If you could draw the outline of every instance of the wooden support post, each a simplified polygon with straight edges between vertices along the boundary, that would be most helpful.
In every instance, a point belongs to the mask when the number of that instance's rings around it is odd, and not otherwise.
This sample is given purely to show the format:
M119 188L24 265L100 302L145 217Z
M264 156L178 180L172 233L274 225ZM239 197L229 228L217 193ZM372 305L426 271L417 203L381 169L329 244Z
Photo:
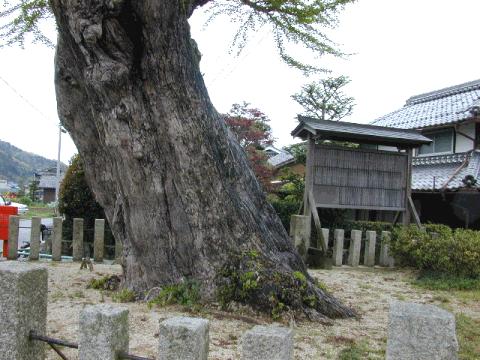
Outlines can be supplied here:
M410 148L408 149L407 150L407 161L406 182L405 199L404 204L405 208L403 218L403 224L405 225L409 225L410 223L409 199L410 197L411 199L411 193L412 171L412 166L413 150L414 149Z
M415 206L411 197L408 197L408 204L412 213L414 216L415 221L418 227L421 229L422 227L419 216L416 210Z
M310 135L308 139L307 150L307 155L305 174L305 186L303 204L304 208L303 211L303 215L308 216L309 220L307 223L306 235L309 240L311 236L311 206L315 206L309 202L309 192L313 191L313 187L315 152L315 142L311 135Z
M320 246L324 253L325 255L327 250L325 246L325 242L323 238L323 233L322 231L320 219L318 213L312 191L309 192L308 200L310 203L310 209L313 216L316 231L317 235L317 243L321 245Z

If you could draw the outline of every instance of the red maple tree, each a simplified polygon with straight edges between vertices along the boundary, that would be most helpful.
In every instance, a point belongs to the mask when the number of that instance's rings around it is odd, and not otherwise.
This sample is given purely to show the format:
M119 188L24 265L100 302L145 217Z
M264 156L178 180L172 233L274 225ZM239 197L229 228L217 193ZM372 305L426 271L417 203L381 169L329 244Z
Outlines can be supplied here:
M239 143L246 152L251 167L257 178L262 184L267 192L271 187L271 179L273 170L267 161L268 157L264 151L265 147L273 143L273 139L269 123L269 119L263 112L256 108L251 108L248 103L244 102L241 104L233 104L231 110L224 117L226 124L235 135Z

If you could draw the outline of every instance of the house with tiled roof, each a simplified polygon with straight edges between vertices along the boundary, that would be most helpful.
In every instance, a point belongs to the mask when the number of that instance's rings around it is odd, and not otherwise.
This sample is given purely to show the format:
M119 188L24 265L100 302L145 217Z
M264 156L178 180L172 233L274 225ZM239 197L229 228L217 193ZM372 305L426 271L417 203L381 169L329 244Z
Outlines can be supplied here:
M286 150L277 148L272 145L268 145L264 150L268 158L267 162L273 170L273 178L277 179L280 173L280 170L284 170L287 168L292 172L299 175L304 176L305 172L305 165L302 163L298 163L295 158L291 153Z
M431 144L424 145L415 152L412 173L412 195L417 209L423 222L443 223L457 227L471 227L480 228L480 80L462 84L411 97L402 108L377 119L371 124L395 128L420 130L422 134L433 140Z

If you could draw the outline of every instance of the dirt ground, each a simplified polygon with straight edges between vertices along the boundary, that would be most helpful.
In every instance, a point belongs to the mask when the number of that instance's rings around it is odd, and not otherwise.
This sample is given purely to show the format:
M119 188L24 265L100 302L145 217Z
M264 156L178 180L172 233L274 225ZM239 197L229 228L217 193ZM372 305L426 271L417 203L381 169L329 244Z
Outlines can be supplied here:
M368 348L369 359L383 359L386 346L386 334L389 303L394 300L412 301L420 303L444 304L446 298L425 290L414 288L410 283L413 275L410 271L400 270L340 267L329 270L311 270L311 274L326 284L329 290L336 296L355 309L360 315L360 319L335 320L333 326L327 326L306 322L295 323L291 321L287 326L293 326L295 333L295 359L337 359L341 350L354 342L359 343ZM209 360L229 360L239 359L237 346L243 333L254 325L254 321L263 324L272 324L271 319L257 315L248 310L229 313L209 308L194 314L189 313L179 306L157 307L149 309L144 302L117 304L128 307L130 315L130 353L140 356L155 357L156 353L159 321L175 316L198 316L210 319L210 345ZM86 288L88 281L93 278L99 278L109 274L121 274L121 268L117 265L95 265L94 271L80 270L78 264L64 262L60 263L42 262L49 272L48 335L77 342L78 324L79 313L85 305L101 303L113 303L110 293ZM475 319L480 319L480 303L448 298L448 306L455 312L462 312ZM69 359L76 359L77 351L64 349ZM49 351L47 359L56 360L60 358L53 351ZM245 316L237 316L240 312Z

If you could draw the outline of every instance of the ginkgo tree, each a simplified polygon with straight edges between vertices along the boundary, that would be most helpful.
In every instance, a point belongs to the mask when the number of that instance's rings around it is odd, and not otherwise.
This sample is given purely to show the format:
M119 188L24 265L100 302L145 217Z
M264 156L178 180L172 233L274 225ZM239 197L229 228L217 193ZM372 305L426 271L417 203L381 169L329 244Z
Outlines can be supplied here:
M59 119L72 137L84 161L86 178L98 201L104 209L116 240L123 243L124 286L141 293L152 287L179 282L186 278L199 282L203 300L221 298L222 302L241 301L276 314L285 310L294 310L316 320L332 317L354 316L354 312L317 286L306 270L274 210L268 203L248 163L244 152L211 103L199 67L201 55L190 33L189 17L202 5L214 16L228 16L239 29L234 41L241 46L251 31L271 31L280 56L290 65L307 72L319 67L303 63L290 53L290 44L301 44L319 54L340 54L322 30L335 25L337 12L351 0L77 0L5 0L1 16L4 22L0 30L4 44L22 43L29 32L42 41L37 23L40 19L53 13L58 31L55 64L55 80Z

